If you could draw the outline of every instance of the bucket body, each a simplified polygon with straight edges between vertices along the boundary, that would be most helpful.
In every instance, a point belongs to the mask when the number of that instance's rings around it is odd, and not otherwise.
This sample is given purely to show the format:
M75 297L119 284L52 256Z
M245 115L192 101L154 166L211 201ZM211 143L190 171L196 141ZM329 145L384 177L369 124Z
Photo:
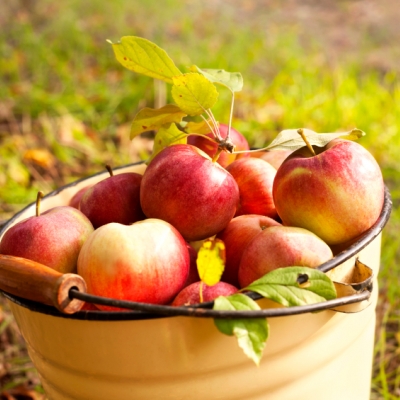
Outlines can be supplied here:
M114 314L124 316L106 320L62 315L50 308L7 295L11 309L27 344L29 354L39 374L48 398L52 400L107 400L111 399L138 400L142 399L241 400L306 400L369 399L374 341L375 321L375 309L378 291L376 279L379 269L381 241L380 233L365 247L341 265L344 270L354 264L356 256L374 271L374 287L366 308L357 313L345 313L328 310L315 313L269 318L270 334L259 368L247 358L239 347L235 338L224 335L218 331L211 318L177 317L158 317L146 319L129 318L130 312ZM66 188L42 200L42 210L59 205L65 205L76 191L105 177L102 173ZM18 215L14 223L34 213L34 204ZM113 172L143 171L143 165L133 165ZM271 307L271 301L259 300L261 307ZM90 313L102 313L84 311L79 314Z

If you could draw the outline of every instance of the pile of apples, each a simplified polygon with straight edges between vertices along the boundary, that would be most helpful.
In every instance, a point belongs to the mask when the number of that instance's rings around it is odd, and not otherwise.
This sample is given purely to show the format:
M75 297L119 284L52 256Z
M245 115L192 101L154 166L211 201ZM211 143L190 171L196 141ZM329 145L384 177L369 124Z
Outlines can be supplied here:
M91 294L117 299L156 304L185 305L200 302L200 289L205 302L222 295L232 294L276 268L291 266L317 267L354 242L375 223L381 212L384 200L384 184L379 166L373 157L362 145L350 140L334 139L324 147L303 147L293 152L280 150L252 153L243 134L230 127L230 137L234 145L242 153L219 152L218 143L199 136L188 136L187 144L174 144L166 147L154 157L142 175L132 172L113 175L111 169L109 177L76 193L68 206L56 207L20 222L8 229L0 243L0 254L23 257L43 264L63 273L75 272L83 277ZM225 268L220 282L213 286L201 285L196 263L197 252L202 242L216 237L225 244ZM220 123L219 130L222 138L227 136L228 127ZM108 311L108 306L97 306Z

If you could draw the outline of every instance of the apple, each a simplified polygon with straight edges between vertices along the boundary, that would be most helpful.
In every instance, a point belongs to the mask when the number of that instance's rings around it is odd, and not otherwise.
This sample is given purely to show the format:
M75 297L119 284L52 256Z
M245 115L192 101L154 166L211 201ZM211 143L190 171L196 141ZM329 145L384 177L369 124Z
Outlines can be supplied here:
M70 200L68 205L77 209L79 209L79 204L82 197L85 192L89 187L90 186L85 186L87 187L82 188L76 192L72 198Z
M190 265L188 277L184 285L185 287L190 285L191 284L200 280L200 279L197 267L197 252L193 246L189 244L187 244L188 251L189 255Z
M382 210L384 199L384 183L379 165L369 151L356 142L342 139L335 139L322 148L315 147L316 156L312 154L308 148L304 147L296 151L286 159L277 172L273 187L273 195L277 211L284 225L302 227L313 232L330 245L335 245L353 240L371 227L377 220Z
M218 148L218 144L200 136L196 135L189 135L187 139L188 144L196 146L202 150L212 158L216 153ZM231 127L230 132L230 138L232 142L235 146L235 151L244 151L249 150L249 145L246 138L238 131ZM217 161L221 166L225 167L237 159L249 157L249 153L244 153L234 154L223 151L219 156ZM219 131L223 139L225 139L227 135L228 129L228 125L224 124L219 124ZM214 140L214 136L211 132L205 135Z
M76 272L78 256L82 246L94 229L88 218L80 211L75 208L68 206L58 206L50 209L40 214L28 218L17 223L6 231L0 243L0 254L15 256L24 258L41 263L62 273L72 273Z
M270 164L277 170L283 162L293 151L291 150L268 150L266 151L262 151L258 152L250 153L250 156L255 157L262 159Z
M274 269L291 266L303 266L313 268L317 267L333 257L330 247L321 239L313 233L303 228L282 226L272 226L266 228L251 240L243 251L238 272L240 287L244 288L257 279L258 279Z
M158 153L148 166L143 176L140 194L140 201L144 214L149 218L159 218L172 224L188 242L201 240L211 237L226 227L235 214L239 199L239 190L235 180L226 170L217 163L211 161L210 157L195 146L184 144L178 144L167 147Z
M250 241L257 235L265 229L271 226L280 226L281 224L273 219L265 216L257 215L244 215L233 218L225 229L218 233L217 238L222 240L224 242L226 250L226 257L225 268L221 278L222 281L229 283L239 288L239 283L238 272L241 259L244 250Z
M182 289L172 302L171 306L180 306L196 304L201 303L200 298L200 289L201 283L202 282L198 281ZM228 283L220 281L216 285L210 286L203 284L202 290L203 300L205 302L211 301L215 299L220 296L228 296L237 292L238 288Z
M128 172L111 176L97 183L85 191L80 201L79 206L80 210L87 216L92 223L95 229L108 223L115 222L127 225L145 219L140 204L140 188L142 175L132 172Z
M189 271L189 255L186 242L175 228L167 222L157 219L148 219L128 225L111 223L102 226L95 230L89 237L82 248L78 260L78 274L83 277L87 285L87 289L90 294L122 300L155 304L165 304L170 303L183 287L187 279ZM112 310L113 307L97 305L99 309Z
M261 159L248 157L240 159L235 161L226 167L227 171L233 176L238 185L240 198L238 207L236 211L235 216L247 214L253 214L264 215L273 218L277 218L277 214L272 193L273 184L276 173L276 169L267 162Z

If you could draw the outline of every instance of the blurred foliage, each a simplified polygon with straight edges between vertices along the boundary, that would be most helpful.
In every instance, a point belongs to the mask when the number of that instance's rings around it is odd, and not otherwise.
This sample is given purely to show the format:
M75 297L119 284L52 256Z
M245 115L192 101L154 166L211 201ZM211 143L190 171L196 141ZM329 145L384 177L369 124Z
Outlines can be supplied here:
M153 41L166 50L182 71L194 63L201 68L219 68L243 73L245 85L235 101L234 127L244 134L253 147L268 144L281 129L307 127L319 132L345 131L357 127L368 134L359 141L372 152L380 164L394 203L392 216L383 236L381 285L389 302L389 321L398 323L399 275L400 182L398 153L400 146L400 97L399 74L400 38L398 4L390 0L321 2L288 0L284 4L276 0L163 0L161 8L159 0L115 0L111 2L92 0L66 0L59 2L48 0L9 0L1 4L0 29L0 220L4 220L35 199L38 189L47 192L66 183L99 171L107 163L116 166L146 158L151 148L151 134L129 140L130 123L138 110L145 106L157 107L170 100L162 85L124 69L116 60L107 39L114 41L125 35L141 36ZM222 91L214 112L218 120L226 123L229 110L229 94ZM386 383L383 366L376 378L375 391L385 397L390 390L398 390L399 383Z

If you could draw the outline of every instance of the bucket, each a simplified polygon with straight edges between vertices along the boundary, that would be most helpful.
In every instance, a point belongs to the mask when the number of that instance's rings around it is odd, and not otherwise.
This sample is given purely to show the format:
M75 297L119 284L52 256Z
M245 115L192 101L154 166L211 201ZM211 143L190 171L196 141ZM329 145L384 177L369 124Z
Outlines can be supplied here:
M345 276L354 266L357 259L373 270L373 286L347 303L334 300L310 306L283 308L265 299L257 300L270 325L270 334L260 363L258 367L244 355L235 338L224 335L218 331L213 322L214 310L203 308L191 315L186 307L150 306L148 311L83 311L70 315L60 313L56 308L20 298L4 292L17 323L26 342L29 354L40 376L43 387L50 400L107 400L111 399L136 400L180 399L239 400L306 400L369 399L374 345L375 315L378 293L377 277L380 263L381 233L391 213L390 192L386 191L384 208L378 221L361 239L318 268L336 277ZM66 204L78 190L105 178L108 174L104 172L68 185L45 196L40 204L42 210ZM0 233L0 239L4 232L17 222L35 213L35 204L31 204L10 220ZM143 173L145 165L137 163L115 169L114 174L129 172ZM173 315L165 309L173 310Z

